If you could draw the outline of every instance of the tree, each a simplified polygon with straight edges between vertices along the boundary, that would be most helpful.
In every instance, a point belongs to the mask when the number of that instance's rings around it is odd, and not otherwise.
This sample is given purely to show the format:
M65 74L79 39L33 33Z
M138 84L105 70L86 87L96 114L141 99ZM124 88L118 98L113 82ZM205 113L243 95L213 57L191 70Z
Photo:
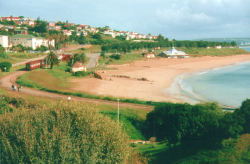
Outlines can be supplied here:
M0 69L4 72L9 72L11 67L12 67L12 64L9 62L1 62L0 65Z
M86 43L86 39L82 31L78 39L78 43L81 44L85 44Z
M55 53L51 52L50 52L48 56L46 58L46 62L50 65L50 69L53 69L53 67L55 64L59 64L59 61Z
M77 62L85 63L86 59L86 57L84 53L80 53L82 54L74 54L72 58L69 60L68 65L71 66L72 66Z
M46 33L47 31L47 22L45 21L40 20L40 19L39 17L36 21L36 25L32 28L32 32L33 31L40 33Z
M0 46L0 54L1 54L5 53L5 49L1 44Z
M147 134L149 137L154 136L161 140L168 140L168 144L178 144L176 143L188 144L192 143L198 145L202 143L203 145L213 143L217 143L214 141L220 141L220 129L219 122L222 116L222 110L217 106L213 104L196 105L194 106L187 104L176 104L167 103L156 106L155 110L149 113L146 120Z
M164 41L164 36L160 34L159 34L156 40L159 41Z
M42 46L39 47L35 50L38 51L44 52L48 50L48 47L42 45Z

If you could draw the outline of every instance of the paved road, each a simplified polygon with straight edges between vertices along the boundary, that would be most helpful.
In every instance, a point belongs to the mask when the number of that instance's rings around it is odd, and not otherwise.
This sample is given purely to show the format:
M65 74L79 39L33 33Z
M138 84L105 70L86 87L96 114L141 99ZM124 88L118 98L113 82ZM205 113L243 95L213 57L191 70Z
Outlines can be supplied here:
M56 99L68 100L68 96L64 95L47 92L34 89L25 87L22 87L22 88L21 94L26 94L41 97L46 97ZM17 71L15 72L10 74L0 79L0 86L8 90L11 90L11 85L14 84L15 84L16 79L20 76L28 72L26 71ZM117 102L95 99L84 98L76 97L71 96L71 100L75 101L90 102L88 103L99 104L104 104L108 105L117 106ZM153 110L153 106L142 105L138 104L126 103L121 103L120 101L120 107L133 108L145 110L149 111Z
M101 53L91 53L93 54L88 54L85 56L89 57L89 61L87 65L86 64L87 69L94 68L97 66L100 54Z

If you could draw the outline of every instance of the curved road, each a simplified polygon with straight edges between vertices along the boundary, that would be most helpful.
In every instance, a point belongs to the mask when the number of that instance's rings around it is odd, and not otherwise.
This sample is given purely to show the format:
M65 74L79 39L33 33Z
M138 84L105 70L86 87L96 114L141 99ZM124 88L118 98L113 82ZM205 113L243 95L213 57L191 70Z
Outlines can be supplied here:
M94 68L97 66L98 61L100 54L101 53L93 53L91 54L86 54L86 56L90 58L89 62L88 63L86 66L87 69Z

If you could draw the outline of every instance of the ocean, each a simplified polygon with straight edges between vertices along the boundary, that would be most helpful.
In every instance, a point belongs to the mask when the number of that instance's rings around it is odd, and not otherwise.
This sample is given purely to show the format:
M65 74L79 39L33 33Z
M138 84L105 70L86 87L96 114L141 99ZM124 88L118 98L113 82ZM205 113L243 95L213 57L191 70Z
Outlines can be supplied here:
M172 87L168 92L174 94L172 95L183 100L191 103L204 102L216 102L222 105L234 107L239 107L243 101L250 97L250 62L247 62L229 66L215 69L204 72L188 75L183 75L177 78L174 85ZM250 51L250 48L246 48L246 50Z

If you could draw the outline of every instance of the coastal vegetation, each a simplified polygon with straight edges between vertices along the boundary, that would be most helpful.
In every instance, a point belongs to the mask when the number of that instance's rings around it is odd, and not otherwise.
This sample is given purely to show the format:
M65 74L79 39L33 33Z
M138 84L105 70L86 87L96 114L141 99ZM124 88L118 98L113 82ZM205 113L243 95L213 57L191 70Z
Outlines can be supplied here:
M250 163L250 100L244 101L239 109L229 112L223 111L221 107L214 103L192 105L186 104L145 101L136 99L119 98L121 102L125 102L150 105L156 107L153 111L125 108L121 108L119 112L119 123L117 119L118 113L116 107L105 105L98 105L69 101L46 100L42 98L35 100L20 93L25 99L8 96L0 96L0 157L0 163L148 163L176 163L244 163ZM36 36L40 36L56 40L56 50L68 44L94 44L87 48L72 50L73 56L69 62L58 62L57 57L54 53L50 53L46 59L51 69L38 69L21 76L17 79L17 84L50 92L66 95L113 101L117 101L118 97L93 95L70 90L69 79L96 74L93 70L86 72L69 73L70 67L78 61L84 63L87 59L85 53L102 53L98 64L102 66L108 64L122 64L143 59L142 53L154 50L157 54L161 51L166 50L173 46L193 56L225 56L237 54L247 54L244 50L238 49L235 42L180 41L170 40L159 35L157 39L137 42L133 40L128 41L122 36L114 38L104 35L102 29L96 33L89 33L86 38L82 32L79 36L75 31L71 36L65 36L61 31L47 30L47 22L37 19L35 26L28 29L29 33ZM13 49L18 53L6 53L0 46L0 60L12 63L0 63L1 71L13 71L18 69L9 70L9 65L14 62L32 57L39 54L26 53L29 48L18 45ZM61 25L62 29L72 30L77 26L70 26L65 22L58 22L57 25ZM142 77L137 79L141 81L150 81ZM116 75L128 79L131 77L124 75ZM40 47L40 51L45 51L45 47ZM216 49L215 46L222 46L222 49ZM8 73L1 72L0 77ZM1 88L0 93L4 94ZM16 22L8 22L12 24Z
M113 42L107 43L102 45L101 49L105 52L122 52L124 53L129 52L132 50L146 49L150 49L160 47L162 48L169 47L169 48L173 46L179 47L194 48L203 48L219 46L225 47L236 46L236 43L234 42L229 43L227 42L218 42L198 41L178 41L176 40L170 41L166 38L162 37L164 38L160 39L159 38L153 42L139 42L127 41Z
M51 163L123 163L127 161L131 154L128 137L123 132L118 124L104 116L99 114L93 107L85 105L85 106L75 103L66 103L64 102L48 105L31 104L19 98L1 97L0 132L0 156L1 154L0 163Z
M240 48L220 48L222 49L211 48L207 49L209 48L181 48L179 49L190 55L194 57L209 56L226 56L235 55L248 54L250 53L245 50Z
M104 162L128 163L135 158L134 154L139 154L143 155L144 163L146 158L149 163L229 163L233 161L235 163L249 163L249 128L250 100L244 101L241 107L233 112L223 112L221 108L215 104L204 104L196 105L164 103L156 106L155 110L150 112L136 109L121 108L120 113L120 122L118 126L117 121L117 108L106 105L95 105L71 102L63 102L52 100L34 100L30 98L23 99L6 96L1 96L0 117L0 141L2 162L10 161L35 163L45 161L70 162L75 163L84 161L106 163ZM130 144L129 138L135 140L150 140L151 142L143 144L141 143Z

